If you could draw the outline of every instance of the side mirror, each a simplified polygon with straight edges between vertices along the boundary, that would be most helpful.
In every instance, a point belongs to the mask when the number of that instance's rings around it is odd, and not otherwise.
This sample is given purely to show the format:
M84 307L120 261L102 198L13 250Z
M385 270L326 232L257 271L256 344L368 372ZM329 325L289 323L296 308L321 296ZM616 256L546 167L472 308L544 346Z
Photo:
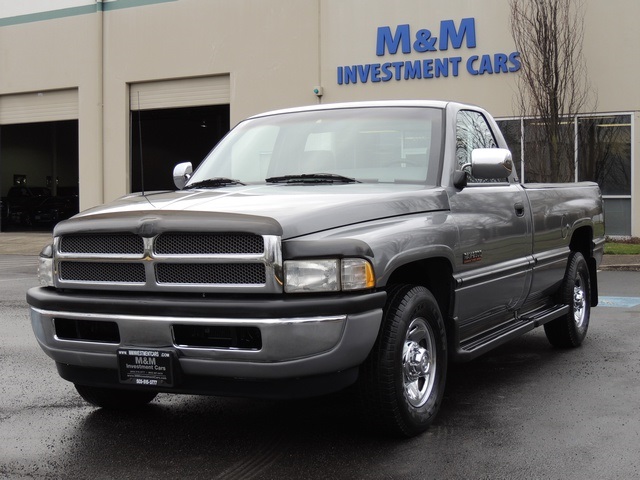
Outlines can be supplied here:
M513 164L511 152L509 150L500 148L484 148L472 150L471 157L471 174L474 178L481 179L504 179L510 176L513 169Z
M179 190L183 189L187 182L190 178L193 170L191 162L185 162L176 165L173 170L173 180L175 185Z

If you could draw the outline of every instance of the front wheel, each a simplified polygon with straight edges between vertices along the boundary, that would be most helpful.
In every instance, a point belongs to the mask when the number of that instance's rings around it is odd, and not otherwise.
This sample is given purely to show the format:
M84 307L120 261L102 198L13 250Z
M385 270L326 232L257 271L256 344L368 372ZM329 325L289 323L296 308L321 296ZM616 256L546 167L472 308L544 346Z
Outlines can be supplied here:
M392 288L389 295L380 333L369 357L361 369L359 388L362 409L367 421L373 421L392 434L409 437L424 432L435 418L444 395L447 367L446 333L439 307L433 295L424 287L406 285Z
M589 271L588 266L582 254L574 251L570 256L567 269L560 293L562 303L570 306L568 314L544 325L545 333L550 343L555 346L564 348L580 346L586 335L590 317L590 296L591 292Z
M89 403L95 406L107 409L113 409L120 410L138 408L147 404L153 400L157 394L156 392L151 392L132 390L116 389L97 387L75 384L75 388L82 398Z

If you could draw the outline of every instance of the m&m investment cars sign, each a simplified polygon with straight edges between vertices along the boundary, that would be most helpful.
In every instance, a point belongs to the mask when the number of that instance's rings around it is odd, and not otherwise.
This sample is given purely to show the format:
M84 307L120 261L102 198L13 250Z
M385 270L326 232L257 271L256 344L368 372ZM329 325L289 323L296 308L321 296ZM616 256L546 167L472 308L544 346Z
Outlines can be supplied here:
M439 78L440 77L456 77L465 71L472 76L509 73L518 71L521 65L519 52L503 53L492 53L477 55L435 56L435 52L448 52L450 48L454 50L477 48L475 18L462 18L458 25L452 20L443 20L437 33L427 29L420 29L413 33L410 24L397 25L394 30L389 26L378 27L376 41L376 55L380 57L402 55L422 55L420 59L392 59L385 62L344 66L337 66L337 84L343 85L372 82L382 82Z

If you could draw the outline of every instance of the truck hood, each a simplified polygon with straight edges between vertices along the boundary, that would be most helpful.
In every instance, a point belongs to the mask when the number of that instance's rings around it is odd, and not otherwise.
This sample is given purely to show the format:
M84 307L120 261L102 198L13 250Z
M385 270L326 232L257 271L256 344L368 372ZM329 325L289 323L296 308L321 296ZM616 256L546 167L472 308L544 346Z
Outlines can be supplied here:
M53 235L82 231L129 230L148 235L175 229L198 231L211 230L214 224L219 224L214 229L223 228L244 231L254 228L259 229L253 233L267 233L279 235L286 239L343 226L395 216L448 209L447 193L441 188L415 185L379 184L333 184L329 185L268 185L238 186L210 189L189 190L128 195L110 203L87 210L57 225Z

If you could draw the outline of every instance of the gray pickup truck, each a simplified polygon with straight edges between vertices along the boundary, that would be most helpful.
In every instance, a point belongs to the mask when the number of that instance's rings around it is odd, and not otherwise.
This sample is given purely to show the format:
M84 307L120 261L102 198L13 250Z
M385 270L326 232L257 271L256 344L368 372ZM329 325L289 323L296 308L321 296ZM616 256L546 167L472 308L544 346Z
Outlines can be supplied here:
M597 184L519 184L510 153L493 118L484 109L457 103L429 101L396 101L327 105L270 112L244 120L221 141L194 172L189 164L176 165L173 178L179 190L132 194L59 223L38 261L41 286L27 291L33 329L42 350L56 362L58 372L90 403L105 408L138 407L151 401L158 392L290 398L320 395L352 387L364 416L393 434L409 436L423 432L435 417L443 398L448 362L468 360L542 325L550 342L557 347L577 347L586 336L591 307L598 303L596 271L603 254L604 224L601 196Z

